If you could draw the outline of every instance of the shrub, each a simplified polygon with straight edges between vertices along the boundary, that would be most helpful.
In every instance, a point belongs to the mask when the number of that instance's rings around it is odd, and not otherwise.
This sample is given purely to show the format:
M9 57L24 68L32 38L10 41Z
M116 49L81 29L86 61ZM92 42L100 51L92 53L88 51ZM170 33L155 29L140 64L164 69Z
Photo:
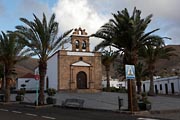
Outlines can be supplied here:
M110 92L116 92L123 93L127 93L127 91L124 87L120 88L110 87ZM103 88L102 90L105 91L107 91L107 88Z
M17 90L17 95L24 95L26 92L24 88L21 88L18 92Z
M152 103L148 100L147 93L143 92L142 94L141 92L141 96L139 96L138 100L146 104L150 104Z
M56 94L56 90L53 88L49 88L47 91L48 96L54 96Z

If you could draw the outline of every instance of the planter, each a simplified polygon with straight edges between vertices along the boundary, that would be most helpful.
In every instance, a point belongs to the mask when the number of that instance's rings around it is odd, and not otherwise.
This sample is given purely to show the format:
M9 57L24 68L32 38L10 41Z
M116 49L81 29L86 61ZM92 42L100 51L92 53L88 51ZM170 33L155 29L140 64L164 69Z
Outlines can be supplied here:
M23 101L24 100L24 96L22 95L17 95L16 97L16 101Z
M138 105L140 110L150 110L151 108L151 104L149 103L139 102Z
M56 104L56 98L51 97L47 97L46 100L47 104Z

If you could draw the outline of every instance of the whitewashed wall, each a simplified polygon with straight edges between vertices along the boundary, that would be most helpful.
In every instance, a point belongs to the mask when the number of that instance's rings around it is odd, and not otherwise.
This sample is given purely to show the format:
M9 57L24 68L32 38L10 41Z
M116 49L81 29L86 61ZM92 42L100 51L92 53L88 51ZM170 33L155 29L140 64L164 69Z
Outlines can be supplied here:
M180 94L180 77L176 76L172 77L163 78L155 79L154 82L154 90L156 93L156 91L160 94L176 94ZM150 81L148 79L147 81L143 81L142 84L142 91L146 92L150 91L149 90ZM173 92L173 90L172 86L174 86L174 93ZM167 88L166 86L167 84ZM143 87L144 86L146 87ZM161 86L163 87L160 87Z
M111 80L110 81L110 87L115 87L116 88L123 87L127 88L126 82L125 81ZM107 84L107 82L108 81L104 80L102 82L102 87L105 88L106 88Z
M49 59L48 58L47 65L47 73L46 77L48 77L49 81L49 88L53 88L57 90L58 88L58 54L57 53L55 54ZM45 85L46 83L46 78L45 80Z
M17 82L16 83L16 89L18 90L23 87L20 86L23 84L27 85L25 86L26 90L36 90L37 88L37 83L39 86L39 81L37 81L33 78L18 78Z

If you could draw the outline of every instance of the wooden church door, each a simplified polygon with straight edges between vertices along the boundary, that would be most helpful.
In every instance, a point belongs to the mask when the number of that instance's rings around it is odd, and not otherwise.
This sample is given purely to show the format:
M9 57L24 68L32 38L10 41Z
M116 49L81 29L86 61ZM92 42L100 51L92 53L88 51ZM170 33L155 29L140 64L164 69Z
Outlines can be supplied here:
M77 76L77 88L80 89L87 89L87 76L85 72L82 71L78 73Z

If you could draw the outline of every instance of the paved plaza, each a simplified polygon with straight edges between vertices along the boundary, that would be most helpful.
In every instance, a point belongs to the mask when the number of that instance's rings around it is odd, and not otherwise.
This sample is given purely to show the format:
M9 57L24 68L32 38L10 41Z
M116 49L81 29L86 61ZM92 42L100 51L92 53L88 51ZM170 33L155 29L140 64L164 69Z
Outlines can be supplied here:
M85 100L84 107L84 108L91 109L100 110L104 110L117 111L118 109L118 97L122 98L123 100L123 105L122 109L127 109L128 105L127 99L128 101L127 94L125 93L112 93L108 92L90 93L80 93L64 92L60 92L56 94L57 101L56 105L60 106L62 102L63 101L68 98L77 98ZM170 96L165 95L163 96L159 96L149 97L147 98L151 101L152 105L151 113L155 113L150 116L164 117L169 116L166 118L170 118L176 120L180 120L180 114L179 116L180 110L180 96ZM34 102L36 97L36 95L34 94L26 94L25 97L25 102ZM15 95L14 93L11 97L11 100L15 100ZM173 113L171 114L168 113Z
M127 109L128 105L127 99L128 101L127 94L125 93L113 93L107 92L89 93L81 93L63 92L58 92L55 97L57 98L57 105L61 105L62 101L63 101L68 98L77 98L85 100L84 107L85 108L97 109L110 110L118 110L118 97L122 98L123 100L123 104L122 109ZM152 107L151 111L155 111L170 110L180 110L180 96L173 97L171 96L167 96L163 95L165 96L156 96L152 97L148 96L148 98L151 102L152 103ZM25 97L25 102L34 102L36 97L35 96L37 95L33 94L26 94ZM15 95L14 93L11 97L11 100L15 100Z

